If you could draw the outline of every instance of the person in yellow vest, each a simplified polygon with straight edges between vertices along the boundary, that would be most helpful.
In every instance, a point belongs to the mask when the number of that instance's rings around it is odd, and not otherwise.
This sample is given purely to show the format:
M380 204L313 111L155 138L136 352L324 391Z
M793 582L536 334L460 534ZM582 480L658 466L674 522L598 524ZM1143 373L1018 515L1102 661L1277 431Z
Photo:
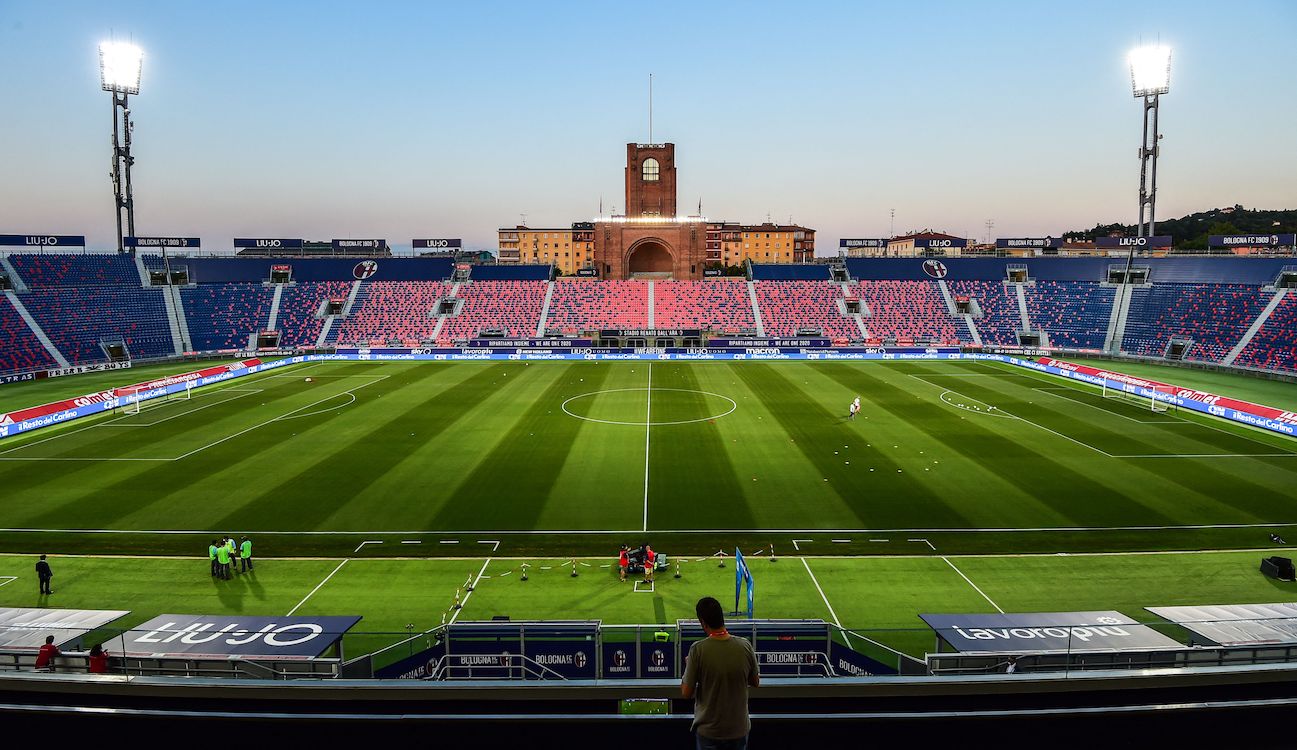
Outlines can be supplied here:
M217 547L216 551L219 570L219 578L227 580L230 578L230 568L231 554L229 544L222 543Z
M252 552L252 542L246 535L242 537L239 552L239 557L242 568L242 572L247 572L253 569Z
M213 540L209 545L209 555L211 571L211 575L215 577L219 575L219 566L217 552L217 540Z

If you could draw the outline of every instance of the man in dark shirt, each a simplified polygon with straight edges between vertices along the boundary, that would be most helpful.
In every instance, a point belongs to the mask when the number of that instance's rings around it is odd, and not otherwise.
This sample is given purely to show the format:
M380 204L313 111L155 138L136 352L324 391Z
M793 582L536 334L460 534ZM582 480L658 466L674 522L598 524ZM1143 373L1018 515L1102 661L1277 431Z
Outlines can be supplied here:
M695 717L692 725L698 750L745 750L750 729L747 700L749 687L759 687L759 677L754 648L748 640L729 635L725 628L723 611L718 601L710 596L697 601L696 612L707 638L692 645L689 651L681 687L683 698L695 698Z
M35 570L38 578L40 589L40 595L44 595L53 594L50 585L53 574L51 569L46 559L47 555L41 554L35 566Z

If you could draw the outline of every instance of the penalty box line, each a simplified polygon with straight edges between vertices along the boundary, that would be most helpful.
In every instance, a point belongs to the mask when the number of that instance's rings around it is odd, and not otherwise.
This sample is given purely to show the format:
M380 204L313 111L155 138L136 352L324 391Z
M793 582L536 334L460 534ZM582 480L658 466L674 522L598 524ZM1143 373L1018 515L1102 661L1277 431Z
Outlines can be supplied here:
M121 415L102 421L94 417L90 418L93 423L68 431L61 431L55 426L56 435L25 443L0 452L0 461L11 460L29 461L34 460L66 460L71 461L94 460L116 460L165 461L174 459L122 459L84 458L66 457L42 459L24 457L2 458L7 454L100 427L109 426L132 415ZM217 395L239 387L270 379L277 376L266 373L258 373L246 378L224 381L199 389L199 397ZM295 372L299 373L304 370L318 367L325 363L314 363L296 369Z
M1122 458L1075 438L1047 427L1028 419L1019 416L999 407L994 408L1009 417L1031 425L1081 446L1087 448L1110 458ZM953 393L968 399L982 403L980 400L963 393L935 383L913 374L904 373L908 376L936 388L940 388L945 392Z
M0 461L110 461L173 462L182 460L252 431L273 423L293 418L299 412L348 394L353 398L347 405L356 401L354 392L392 377L384 374L369 382L340 392L297 408L266 421L249 427L178 456L169 458L145 457L72 457L68 456L56 457L7 457L0 453ZM17 450L100 426L96 424L12 449Z

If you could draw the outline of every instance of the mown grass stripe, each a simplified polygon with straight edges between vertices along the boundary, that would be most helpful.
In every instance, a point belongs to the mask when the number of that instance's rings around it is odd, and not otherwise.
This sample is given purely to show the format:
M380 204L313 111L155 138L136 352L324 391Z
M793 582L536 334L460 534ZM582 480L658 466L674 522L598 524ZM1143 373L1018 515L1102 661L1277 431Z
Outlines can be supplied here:
M553 416L554 408L576 389L569 381L578 371L584 380L579 387L582 392L599 390L611 371L609 367L577 362L566 364L550 375L553 380L522 415L501 415L500 433L503 437L466 478L450 499L428 523L429 528L533 529L550 497L551 490L561 471L578 433L589 423L563 415ZM637 465L638 456L627 455L627 466ZM597 488L597 477L591 477L591 489Z

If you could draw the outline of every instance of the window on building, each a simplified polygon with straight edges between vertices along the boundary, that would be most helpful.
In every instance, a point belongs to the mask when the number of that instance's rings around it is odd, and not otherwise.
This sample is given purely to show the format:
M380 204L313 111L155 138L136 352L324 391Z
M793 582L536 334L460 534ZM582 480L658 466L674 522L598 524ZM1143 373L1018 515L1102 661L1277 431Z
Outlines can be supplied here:
M653 158L648 158L643 163L642 170L643 180L647 182L655 181L659 181L659 164L657 160Z

